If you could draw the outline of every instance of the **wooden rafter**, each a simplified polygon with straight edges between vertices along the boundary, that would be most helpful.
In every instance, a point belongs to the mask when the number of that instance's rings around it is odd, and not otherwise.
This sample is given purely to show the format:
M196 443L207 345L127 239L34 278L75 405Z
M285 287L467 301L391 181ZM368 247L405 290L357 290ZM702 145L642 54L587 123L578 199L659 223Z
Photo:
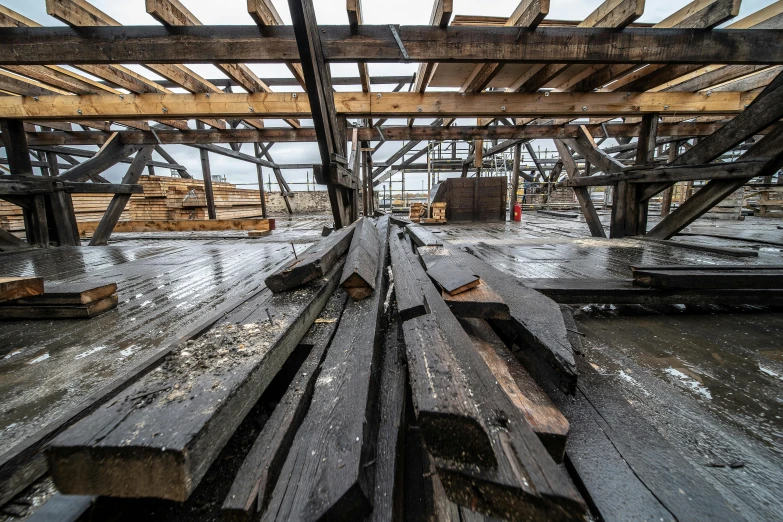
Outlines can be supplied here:
M731 115L739 113L755 98L755 93L720 92L709 95L698 93L627 93L608 92L594 93L479 93L469 94L449 92L421 93L383 93L329 92L321 97L340 115L352 117L407 117L412 116L453 117L496 117L498 113L508 117L583 116L640 116L651 111L683 115ZM310 117L312 98L300 93L224 93L209 96L189 94L148 94L117 96L90 95L68 96L41 96L37 101L24 97L0 96L0 117L39 120L70 119L76 113L82 119L156 118L162 114L175 118L205 117L240 118L255 114L271 118Z
M283 25L283 21L274 6L271 0L247 0L247 6L248 12L259 27L265 27ZM285 61L286 65L300 86L306 89L301 64L295 62Z

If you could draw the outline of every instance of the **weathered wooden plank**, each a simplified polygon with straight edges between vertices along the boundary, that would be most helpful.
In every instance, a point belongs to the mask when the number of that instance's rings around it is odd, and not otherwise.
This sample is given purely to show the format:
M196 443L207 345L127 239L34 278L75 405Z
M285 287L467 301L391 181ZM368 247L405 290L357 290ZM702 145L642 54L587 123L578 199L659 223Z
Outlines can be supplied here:
M375 410L379 381L375 375L380 359L380 324L385 294L385 265L376 273L376 290L370 298L359 301L351 301L347 304L332 343L335 348L328 351L315 386L312 402L283 467L262 520L320 520L337 518L352 519L367 516L372 506L374 473L371 465L375 452L375 437L378 419ZM377 224L379 239L379 258L385 261L388 241L388 217L381 217Z
M477 286L465 292L455 295L449 295L446 291L442 292L442 296L449 308L456 316L466 318L475 318L509 320L511 317L508 306L499 294L492 289L489 285L482 281Z
M364 216L358 220L354 227L354 231L341 278L340 285L353 299L360 300L370 296L375 289L376 279L376 273L378 269L378 233L372 220Z
M297 258L285 267L266 278L265 283L273 292L278 293L291 289L320 277L329 271L349 248L353 236L354 226L352 225L333 233L312 246L302 253L297 254Z
M783 271L777 270L744 270L740 268L724 271L710 270L700 271L696 265L692 270L668 270L662 269L650 270L634 269L633 274L633 282L637 285L663 289L719 289L723 288L748 289L783 289Z
M321 363L339 322L347 299L344 293L336 292L330 299L314 324L310 328L300 344L312 344L312 349L271 416L267 421L241 466L223 503L222 510L224 518L228 520L249 520L256 516L257 511L264 511L287 454L293 443L295 435L305 415L311 399L315 381L319 373Z
M36 296L44 293L44 282L43 278L33 277L0 277L0 302L18 299L30 296Z
M681 304L696 305L737 305L750 304L764 306L780 306L783 301L783 291L772 289L694 289L666 290L636 286L628 280L578 278L522 279L525 285L538 291L560 304L622 304L667 305Z
M414 267L410 264L418 262L407 255L407 249L406 242L410 240L403 236L402 230L398 227L393 227L390 235L389 244L390 255L396 301L400 320L404 322L427 313L427 309L419 289L419 283L415 276Z
M506 324L530 350L531 357L542 364L537 373L528 368L536 378L553 378L565 390L573 391L576 378L576 372L573 354L567 341L567 334L557 304L549 298L532 289L526 287L517 279L502 272L446 242L419 226L413 225L406 228L418 244L440 244L458 258L461 264L476 274L503 298L509 308L512 319ZM541 372L550 373L547 377L542 377Z
M341 264L337 264L321 279L296 292L279 295L263 292L234 311L193 346L183 345L180 350L169 355L161 370L147 375L104 406L56 438L47 452L50 471L59 491L72 494L92 494L125 497L155 497L183 501L189 496L234 431L312 324L337 285Z
M421 287L430 308L430 313L407 322L404 327L417 321L426 320L432 324L427 326L423 339L439 336L456 364L457 372L452 375L463 375L474 397L481 397L480 401L474 403L479 412L482 428L487 429L495 467L487 467L487 460L479 461L479 456L465 454L453 457L462 460L451 460L435 454L438 473L450 499L458 504L470 506L481 513L506 519L519 520L540 517L552 519L576 520L584 516L585 508L576 492L557 468L543 446L506 393L498 386L497 381L468 336L446 305L433 285L425 281ZM433 446L422 429L425 441L431 452ZM412 351L406 334L406 348L410 359ZM410 372L412 388L414 372ZM432 434L443 439L443 434Z
M56 493L28 517L26 520L33 522L77 522L90 508L94 503L97 497L91 496L67 495Z
M498 383L521 413L556 462L562 462L569 430L569 423L562 414L495 333L486 321L479 319L461 319L460 321L487 365L495 376Z
M609 31L599 28L569 27L539 27L534 31L521 31L515 27L454 26L445 31L435 26L400 26L398 34L412 62L434 62L601 63L781 64L780 32L762 29L705 30L626 27L623 31ZM65 27L36 27L3 29L4 36L0 43L0 65L24 65L68 63L81 64L114 64L121 55L123 63L243 63L283 62L299 56L292 26L268 26L262 33L254 26L202 26L180 27L174 35L161 26L115 27L93 27L76 30ZM320 29L326 62L399 62L402 58L399 45L387 25L361 25L353 36L348 25L335 26L321 25Z
M46 290L40 295L26 296L16 300L14 304L33 305L75 305L86 304L109 297L117 291L117 283L109 283L96 286L92 285L60 283L61 284L48 284Z
M60 319L91 318L113 309L117 307L118 301L118 297L115 293L114 295L92 302L82 305L44 305L32 304L18 305L13 302L7 302L0 304L0 319L40 319L44 320L55 319Z
M399 316L393 315L387 329L383 350L383 361L378 402L379 420L375 462L375 487L371 520L375 522L389 522L402 519L404 485L402 475L403 467L404 433L406 406L407 373L404 362L405 350Z
M452 263L449 256L444 256L440 260L428 266L427 271L427 275L437 283L439 287L452 296L458 295L471 289L479 285L480 281L479 277Z

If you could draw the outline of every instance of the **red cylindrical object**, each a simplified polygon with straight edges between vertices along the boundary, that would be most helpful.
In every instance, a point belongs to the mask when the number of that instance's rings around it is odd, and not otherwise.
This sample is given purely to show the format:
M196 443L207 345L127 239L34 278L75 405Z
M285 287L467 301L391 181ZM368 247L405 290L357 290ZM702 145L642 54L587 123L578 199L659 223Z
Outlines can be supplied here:
M521 221L521 217L522 211L520 204L517 202L514 203L513 212L513 221Z

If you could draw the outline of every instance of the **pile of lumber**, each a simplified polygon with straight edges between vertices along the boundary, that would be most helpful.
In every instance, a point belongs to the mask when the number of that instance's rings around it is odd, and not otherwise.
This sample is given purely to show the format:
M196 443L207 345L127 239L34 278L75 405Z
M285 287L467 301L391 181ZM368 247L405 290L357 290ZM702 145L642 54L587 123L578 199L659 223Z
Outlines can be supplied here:
M0 319L10 320L29 319L60 319L91 318L118 307L117 285L113 283L96 286L80 284L58 284L45 286L42 278L28 278L0 278Z
M447 203L443 202L436 202L432 204L432 218L421 218L420 223L442 224L446 223L446 213Z
M439 237L431 229L386 215L362 219L325 237L266 277L266 286L170 346L127 385L109 394L79 421L56 436L46 450L49 471L60 494L51 501L60 518L75 520L89 507L93 519L124 517L151 497L186 503L200 484L226 489L222 509L225 520L587 520L627 520L636 506L622 507L633 494L651 494L639 480L615 475L622 456L639 446L620 438L622 425L607 432L585 429L594 418L575 408L591 389L577 384L577 328L568 309ZM703 481L688 475L687 483L675 476L683 467L672 466L672 480L701 506L712 499ZM267 407L271 388L276 406L257 432L248 429L260 419L248 413ZM617 438L617 444L585 445L586 437ZM581 484L591 493L587 503L574 484ZM612 497L619 481L630 493ZM230 440L252 440L235 448ZM133 499L114 503L105 497ZM597 500L602 508L587 514Z
M409 218L413 223L418 223L422 218L427 216L427 205L423 203L418 202L414 202L410 204L409 214Z
M208 219L203 180L155 176L141 176L139 183L143 188L143 193L132 195L128 204L120 216L120 221L193 220ZM239 219L261 216L261 211L259 190L238 188L231 183L213 182L213 191L217 216L220 219ZM79 223L99 222L112 199L112 194L85 193L72 195L75 214ZM0 199L0 227L11 232L24 232L22 208Z

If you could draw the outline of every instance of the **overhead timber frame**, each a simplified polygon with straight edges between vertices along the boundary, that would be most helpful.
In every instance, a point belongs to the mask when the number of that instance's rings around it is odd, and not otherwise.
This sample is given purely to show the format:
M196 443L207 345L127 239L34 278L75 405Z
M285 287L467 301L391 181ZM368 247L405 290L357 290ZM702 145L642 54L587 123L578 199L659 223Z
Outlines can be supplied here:
M46 0L47 12L69 26L45 27L0 5L0 92L0 119L9 173L0 176L0 197L23 206L30 244L78 244L69 194L80 190L115 193L96 244L109 237L117 208L130 196L145 168L175 168L184 178L191 175L162 148L173 143L200 149L205 186L209 184L209 152L256 164L261 184L261 167L272 168L290 211L290 190L281 170L312 166L317 182L327 187L337 228L358 217L360 189L365 213L371 212L372 189L415 162L433 142L463 140L475 145L460 165L475 164L478 173L489 157L509 148L525 146L538 171L531 176L515 168L521 177L556 182L564 169L563 186L573 187L593 235L605 235L588 193L591 185L613 186L611 237L646 234L649 199L681 180L711 180L704 188L649 231L652 237L670 237L753 177L773 175L780 167L781 71L783 67L783 1L778 1L721 29L713 29L738 15L740 0L695 0L655 25L636 23L644 11L644 0L606 0L580 23L549 20L549 0L521 0L509 17L468 17L455 14L451 0L434 0L429 26L365 25L360 0L346 0L347 25L318 26L311 0L288 0L293 25L287 27L269 0L247 0L247 11L255 26L206 26L178 0L146 0L146 10L160 25L125 27L84 0ZM276 142L319 142L320 165L283 165L273 161L268 149ZM368 63L420 63L416 77L370 77ZM553 138L562 157L547 174L528 141ZM285 63L293 79L260 79L246 64ZM102 172L120 162L131 164L122 184L107 184ZM358 78L333 78L330 63L357 63ZM206 80L187 66L196 63L214 64L226 77ZM408 141L385 161L377 160L379 146L387 141ZM164 78L154 82L116 62L142 65ZM387 118L407 118L407 126L384 126ZM478 126L454 126L456 118L472 118ZM396 85L392 93L372 90L379 83ZM307 93L272 90L300 84ZM335 92L334 85L356 85L358 90ZM253 155L241 153L242 143L254 143ZM614 137L621 145L601 148L602 141ZM743 152L738 161L726 161L729 151ZM427 91L428 87L448 87L457 92ZM286 127L270 127L271 119L286 121ZM416 119L434 119L434 124L414 125ZM99 145L98 153L73 147ZM301 119L312 119L313 127L301 126ZM656 147L671 146L664 157ZM153 161L153 150L166 161Z

